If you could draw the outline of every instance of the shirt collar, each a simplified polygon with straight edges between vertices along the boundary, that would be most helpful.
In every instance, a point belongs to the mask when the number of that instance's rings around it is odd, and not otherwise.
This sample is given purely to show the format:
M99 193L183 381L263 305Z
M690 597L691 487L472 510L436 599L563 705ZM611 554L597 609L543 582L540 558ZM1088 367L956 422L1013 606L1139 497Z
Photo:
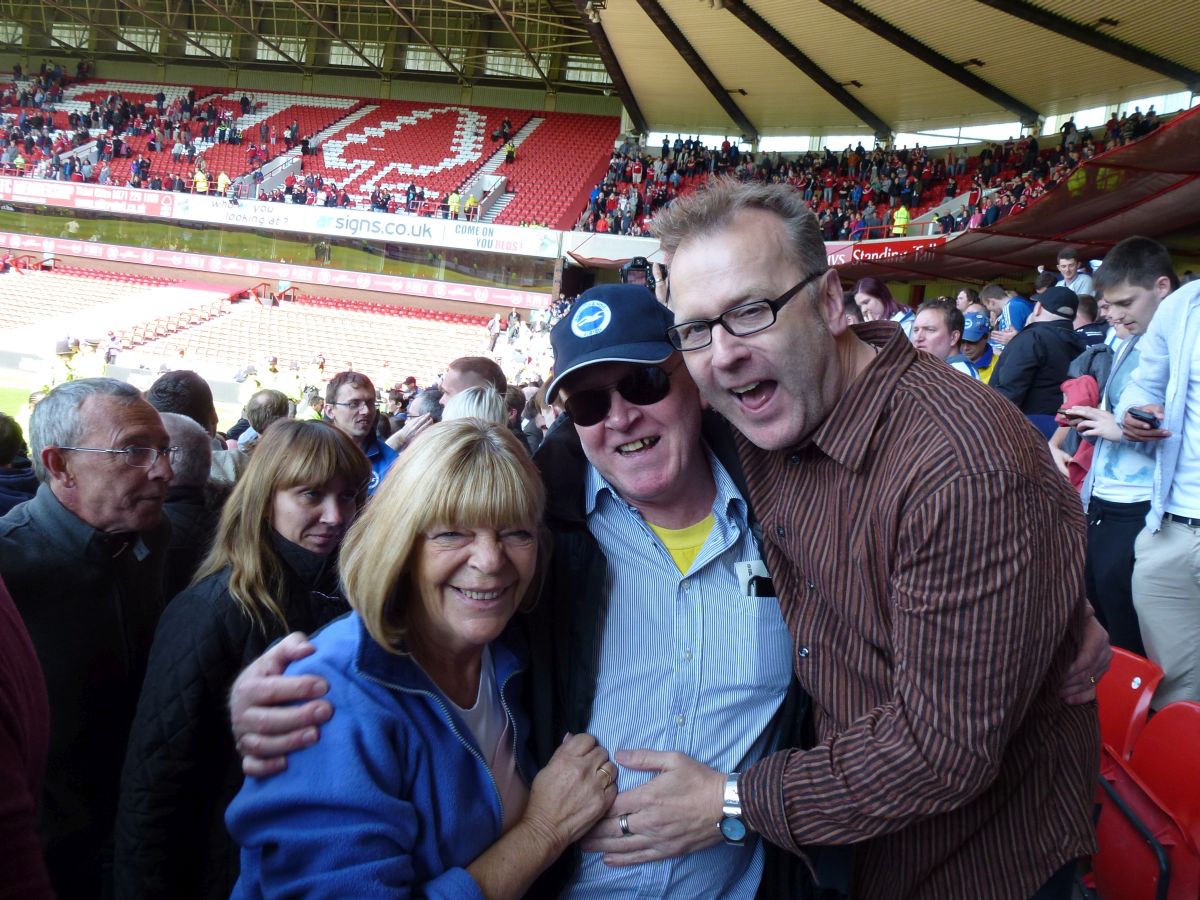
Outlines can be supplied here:
M746 502L724 467L704 443L704 450L712 472L716 488L716 494L712 508L714 513L718 511L728 515L733 515L743 521L747 519L748 509ZM595 512L601 496L606 494L616 501L629 506L616 490L589 461L585 478L585 515L589 517Z
M834 409L814 435L812 442L829 457L856 472L861 469L880 421L888 407L899 378L916 359L916 351L903 331L893 322L875 322L851 326L854 335L877 350L876 356L848 387Z

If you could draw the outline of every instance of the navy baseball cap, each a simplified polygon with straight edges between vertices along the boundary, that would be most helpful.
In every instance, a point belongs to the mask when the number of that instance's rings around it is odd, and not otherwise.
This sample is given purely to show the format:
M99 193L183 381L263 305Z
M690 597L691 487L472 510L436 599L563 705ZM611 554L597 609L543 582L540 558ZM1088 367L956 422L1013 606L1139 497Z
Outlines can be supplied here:
M630 284L596 286L584 292L551 331L551 344L554 352L555 376L546 387L546 400L553 401L565 377L578 370L596 364L614 362L657 364L665 361L677 352L667 338L666 331L674 322L673 315L646 286Z
M964 313L964 326L961 339L968 342L976 342L987 336L991 330L990 320L986 314L979 312Z

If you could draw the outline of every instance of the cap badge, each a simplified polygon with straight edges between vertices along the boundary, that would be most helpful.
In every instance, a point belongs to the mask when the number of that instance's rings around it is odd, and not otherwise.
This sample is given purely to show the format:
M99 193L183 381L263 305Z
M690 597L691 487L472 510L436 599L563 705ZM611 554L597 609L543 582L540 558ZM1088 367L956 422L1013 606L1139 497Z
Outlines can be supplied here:
M612 316L610 308L603 302L596 300L589 300L578 307L571 321L571 330L578 338L586 338L594 336L603 332L611 322Z

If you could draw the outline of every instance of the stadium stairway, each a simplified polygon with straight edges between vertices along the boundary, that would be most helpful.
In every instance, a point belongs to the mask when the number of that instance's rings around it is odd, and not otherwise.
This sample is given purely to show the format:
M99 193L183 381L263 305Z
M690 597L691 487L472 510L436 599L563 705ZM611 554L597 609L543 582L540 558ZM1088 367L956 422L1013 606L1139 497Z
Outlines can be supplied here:
M496 217L510 204L515 195L513 191L506 191L499 199L483 216L481 221L488 223L495 221ZM512 144L519 149L524 142L545 120L536 116L523 126L519 130L511 139ZM476 180L485 175L493 175L504 162L505 158L505 145L498 150L481 169ZM469 185L463 188L469 191Z

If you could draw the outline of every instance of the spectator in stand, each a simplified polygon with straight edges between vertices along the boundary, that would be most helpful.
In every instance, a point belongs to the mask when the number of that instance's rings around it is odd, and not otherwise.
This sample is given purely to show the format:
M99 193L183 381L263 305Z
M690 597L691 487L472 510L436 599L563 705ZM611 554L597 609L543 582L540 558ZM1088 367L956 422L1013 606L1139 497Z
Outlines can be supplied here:
M980 299L985 304L994 324L994 330L991 337L993 348L997 353L1002 353L1005 347L1025 325L1033 311L1034 304L1006 289L998 283L993 282L985 286L980 292Z
M33 464L42 482L34 499L17 507L0 520L0 570L38 652L49 692L52 726L41 822L45 859L59 900L91 900L102 895L103 864L115 812L119 771L154 629L162 608L163 570L169 528L162 521L162 508L171 474L169 438L156 411L128 383L101 378L76 380L56 387L34 409L29 430Z
M960 347L964 325L963 315L951 302L935 300L923 302L916 313L912 337L914 347L933 355L974 380L981 380L978 372L970 360L962 354Z
M1118 243L1107 255L1094 283L1104 292L1114 324L1128 331L1131 336L1115 356L1102 344L1093 349L1110 354L1110 371L1097 375L1101 398L1096 407L1075 406L1066 410L1071 425L1084 437L1095 442L1094 456L1080 492L1089 517L1087 573L1089 598L1113 644L1142 655L1146 655L1132 588L1136 542L1145 525L1154 489L1155 459L1154 444L1126 441L1113 411L1120 407L1139 363L1141 341L1164 298L1178 286L1169 254L1159 243L1135 236Z
M1065 380L1069 364L1086 346L1082 338L1074 332L1072 325L1078 306L1077 296L1069 289L1056 286L1043 293L1029 318L1028 323L1010 342L1002 355L990 380L991 386L1010 399L1049 440L1056 428L1054 417L1062 402L1061 383Z
M484 357L462 357L451 361L441 381L439 403L443 408L454 395L469 387L489 385L503 397L509 385L502 369L494 360ZM440 414L436 418L428 411L423 409L415 415L411 410L405 427L388 439L388 446L397 451L403 450L417 435L440 419ZM514 307L506 323L510 331L520 320Z
M313 632L349 610L339 591L334 559L340 543L364 501L371 468L349 436L324 423L285 421L269 429L222 514L211 552L207 553L194 583L169 605L157 630L125 760L117 821L114 878L117 897L228 898L238 875L237 849L224 831L223 813L242 783L239 759L225 721L228 691L237 673L274 641L295 629Z
M377 437L375 431L375 421L377 414L377 391L368 376L352 371L344 371L333 376L326 388L325 413L330 423L350 436L371 463L371 476L367 489L369 494L377 490L382 480L397 458L397 452Z
M1077 253L1073 248L1067 247L1059 251L1057 259L1057 268L1061 277L1057 280L1058 285L1067 287L1078 295L1083 294L1094 295L1095 291L1093 285L1092 277L1080 269ZM1039 266L1039 272L1043 270Z
M863 314L863 320L867 322L889 320L899 323L905 334L910 336L915 315L910 307L902 306L895 300L886 284L875 278L868 276L859 280L853 287L854 296Z
M174 475L164 503L164 514L171 523L171 536L167 551L167 561L163 597L169 601L189 584L201 560L208 551L220 512L222 495L207 489L213 454L212 440L204 428L187 416L159 412L172 444L177 448L172 464Z
M1107 321L1099 319L1099 308L1097 300L1090 294L1078 294L1079 306L1073 325L1076 331L1084 340L1086 344L1090 346L1103 343L1108 335L1109 326Z
M17 505L33 498L37 490L38 482L35 477L22 430L16 420L4 413L0 413L0 517Z
M975 368L982 382L989 383L1000 355L995 353L990 341L991 324L989 315L983 310L971 310L964 313L964 320L962 340L960 346L964 355Z
M975 290L971 288L961 288L956 296L956 308L965 314L972 305L979 303L979 293Z
M1146 653L1164 669L1164 677L1152 702L1156 710L1175 700L1200 701L1200 589L1194 576L1197 566L1197 534L1200 529L1200 422L1200 365L1196 360L1196 348L1200 346L1200 280L1191 280L1161 301L1139 344L1140 361L1115 413L1127 440L1154 442L1155 464L1149 512L1136 542L1132 590ZM1135 410L1157 418L1157 427L1132 415ZM1110 297L1104 265L1099 272L1105 297ZM1132 316L1135 299L1121 316Z

